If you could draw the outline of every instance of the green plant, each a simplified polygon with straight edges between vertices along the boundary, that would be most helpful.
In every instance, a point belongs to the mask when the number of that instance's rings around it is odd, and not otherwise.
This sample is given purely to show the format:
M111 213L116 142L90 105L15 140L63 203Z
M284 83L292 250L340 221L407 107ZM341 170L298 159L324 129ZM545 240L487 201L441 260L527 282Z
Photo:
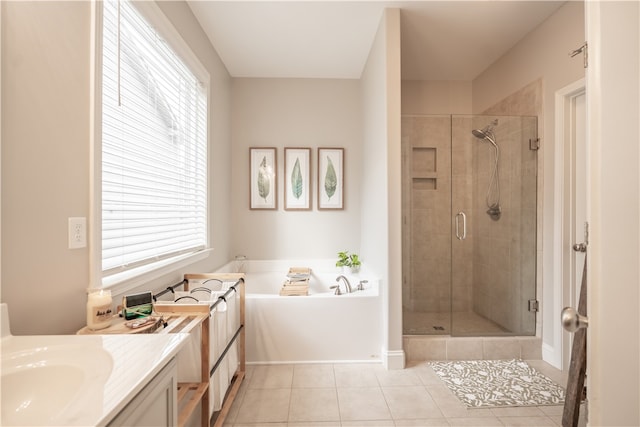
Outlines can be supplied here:
M349 257L349 266L352 267L358 267L361 265L361 261L359 260L359 256L356 254L351 254Z
M348 251L341 251L343 252L338 252L338 260L336 263L336 267L340 267L349 266L350 261L348 253Z
M356 268L360 266L361 262L357 254L351 254L347 251L338 252L338 259L336 263L336 267L349 267Z

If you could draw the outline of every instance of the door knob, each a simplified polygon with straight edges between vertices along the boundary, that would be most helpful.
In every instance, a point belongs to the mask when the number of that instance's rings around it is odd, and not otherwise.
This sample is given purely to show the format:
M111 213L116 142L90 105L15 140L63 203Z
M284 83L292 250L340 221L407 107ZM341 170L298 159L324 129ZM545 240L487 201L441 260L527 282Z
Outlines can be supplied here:
M589 322L588 317L578 314L574 308L570 307L565 307L562 311L561 317L561 321L564 328L566 330L573 333L574 332L581 328L587 328Z

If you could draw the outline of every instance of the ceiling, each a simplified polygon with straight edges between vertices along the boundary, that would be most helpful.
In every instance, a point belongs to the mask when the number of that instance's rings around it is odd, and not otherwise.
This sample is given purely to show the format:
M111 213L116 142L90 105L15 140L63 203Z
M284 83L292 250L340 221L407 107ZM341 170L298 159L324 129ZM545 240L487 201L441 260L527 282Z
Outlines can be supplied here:
M413 80L472 80L505 53L523 37L556 11L565 2L553 1L373 1L216 1L188 0L189 5L230 73L234 77L301 78L360 78L385 7L396 7L401 9L402 78Z

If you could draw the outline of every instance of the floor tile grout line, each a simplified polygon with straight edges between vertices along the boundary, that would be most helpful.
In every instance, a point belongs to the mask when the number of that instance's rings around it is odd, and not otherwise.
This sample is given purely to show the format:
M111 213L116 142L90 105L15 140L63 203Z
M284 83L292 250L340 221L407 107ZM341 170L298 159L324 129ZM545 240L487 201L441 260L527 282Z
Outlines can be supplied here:
M289 401L287 415L287 416L285 421L288 425L291 414L292 404L292 400L293 389L292 384L291 387L289 389ZM293 381L293 373L292 375L292 383Z
M405 387L417 385L424 389L434 402L441 414L441 418L447 423L454 419L461 418L474 418L472 411L466 414L460 413L461 416L457 416L447 417L442 410L442 404L447 404L444 401L440 402L435 398L430 387L418 373L414 372L415 376L420 380L420 384L391 384L387 387ZM497 420L500 424L509 425L511 420L526 417L538 418L545 423L557 424L556 420L557 416L549 415L542 411L538 414L506 414L500 415L491 411L492 418ZM334 389L335 397L337 402L338 418L335 422L340 425L351 422L358 422L358 420L343 420L340 410L341 405L338 394L339 390L337 378L336 365L332 364L331 366L334 377L332 383L333 387L310 387L314 388ZM371 388L378 389L382 394L386 409L390 417L384 420L396 425L401 418L396 419L391 412L391 408L379 375L375 375L377 382L377 386L362 386L365 388ZM290 416L294 405L293 396L293 382L294 374L292 374L289 390L288 410L287 417L283 424L288 424L295 423ZM247 389L242 395L240 406L244 403L250 382L247 380ZM238 406L236 418L231 425L237 423L237 419L240 414ZM354 389L360 387L341 387ZM541 409L537 406L530 407ZM450 390L444 388L447 390L453 395ZM418 366L427 365L423 364L417 365ZM252 424L261 424L257 422Z
M335 387L336 399L338 411L338 420L341 426L342 426L342 414L340 404L340 400L338 390L337 381L336 368L336 364L332 364L332 368L334 377L334 383Z
M393 417L389 403L383 389L381 385L380 386L380 391L385 402L390 418L394 423L395 426L395 420Z

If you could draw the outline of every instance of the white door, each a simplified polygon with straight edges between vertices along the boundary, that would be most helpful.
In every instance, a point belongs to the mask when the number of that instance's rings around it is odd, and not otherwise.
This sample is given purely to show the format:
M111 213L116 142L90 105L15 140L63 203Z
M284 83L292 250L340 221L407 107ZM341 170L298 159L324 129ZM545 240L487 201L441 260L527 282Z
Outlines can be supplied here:
M574 244L587 244L587 181L588 175L586 129L586 107L585 80L581 80L559 91L560 104L555 107L564 109L562 116L563 120L562 126L564 137L562 143L564 148L562 157L563 167L563 215L562 256L563 260L562 265L563 306L578 307L580 290L585 256L585 252L574 250ZM568 370L570 361L573 334L563 331L558 323L557 330L562 336L562 370Z
M573 226L573 243L570 248L572 256L573 277L571 282L572 290L572 306L577 307L579 302L578 299L580 292L585 254L582 250L578 250L575 245L588 244L587 202L587 172L588 168L587 164L586 123L586 94L583 92L573 99L574 109L574 132L575 136L573 144L575 162L574 167Z
M590 224L588 306L589 327L587 331L588 348L587 365L587 384L589 396L589 424L600 426L640 425L640 317L638 308L640 304L640 128L639 124L640 110L640 2L587 1L585 5L589 64L587 71L587 128L589 144L590 188L588 203Z

